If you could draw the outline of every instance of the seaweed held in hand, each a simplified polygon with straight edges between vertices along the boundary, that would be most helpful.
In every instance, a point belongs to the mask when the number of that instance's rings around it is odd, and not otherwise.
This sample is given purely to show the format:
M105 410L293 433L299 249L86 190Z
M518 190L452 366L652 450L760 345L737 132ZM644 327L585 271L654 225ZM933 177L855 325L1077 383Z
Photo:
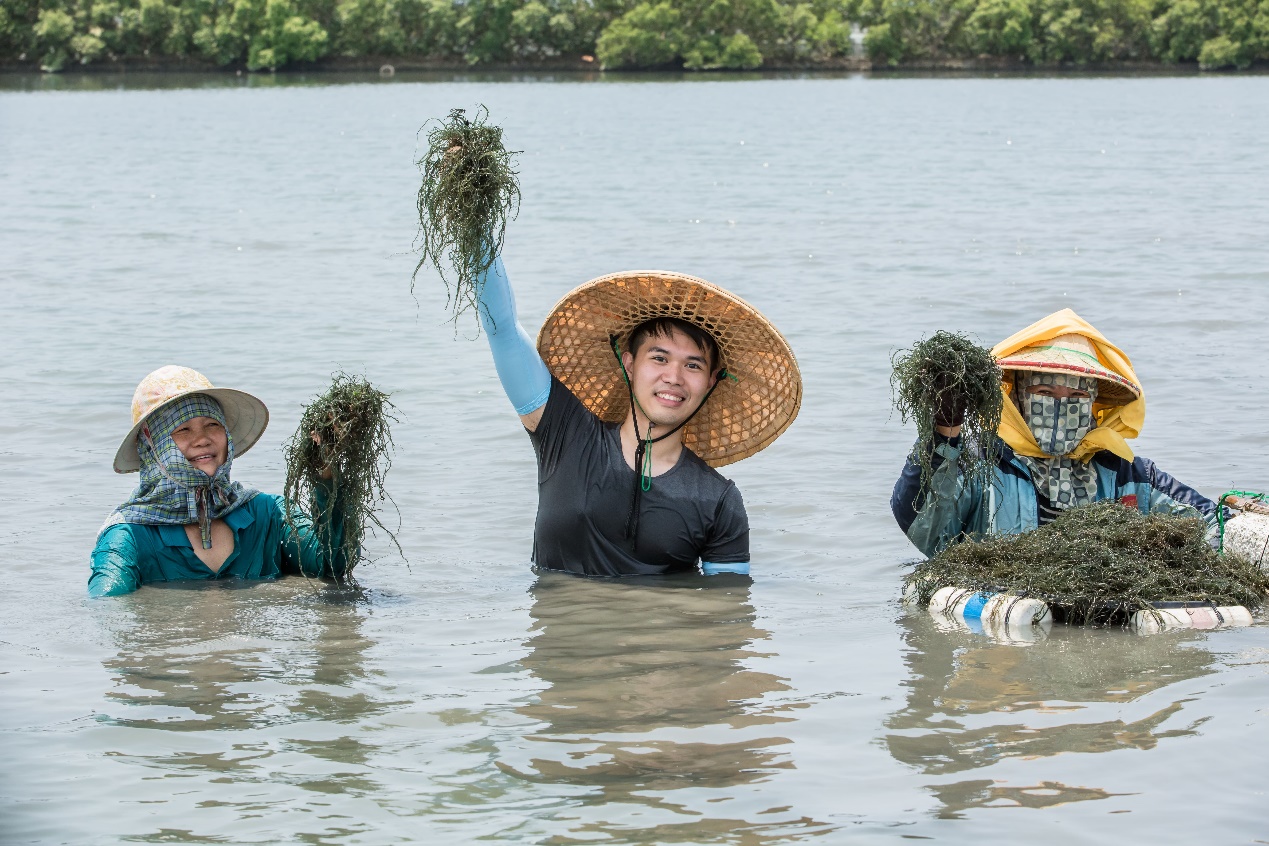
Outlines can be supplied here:
M962 449L957 464L967 484L977 480L986 496L1001 443L997 434L1001 418L1002 396L1001 392L1002 372L988 349L978 345L962 334L940 331L907 350L896 351L892 356L891 392L893 405L905 423L912 421L917 425L918 439L909 458L921 468L921 489L928 492L933 472L931 444L937 419L943 425L962 425Z
M920 602L925 605L936 590L949 585L980 591L1007 591L1045 600L1070 622L1098 625L1150 607L1153 602L1177 601L1210 602L1219 606L1240 605L1253 609L1263 604L1269 585L1269 575L1239 555L1216 553L1208 543L1206 522L1198 518L1158 514L1144 515L1113 500L1073 507L1061 513L1052 523L1027 533L959 542L916 566L904 583L915 587Z
M479 308L479 278L492 265L502 250L507 221L519 213L520 193L513 153L504 147L501 128L487 124L488 111L482 106L470 120L463 109L454 109L427 132L427 151L417 163L424 178L417 197L420 232L421 255L411 280L430 261L447 286L447 306L455 323L466 310Z
M315 494L318 485L332 489L335 495L327 500L327 509L333 508L337 498L343 504L342 547L349 577L362 556L362 539L370 525L382 530L401 551L394 534L383 525L375 511L380 503L390 500L383 483L391 464L392 441L389 424L397 421L389 395L376 389L365 379L338 372L328 390L307 406L295 434L283 449L288 472L283 495L287 502L288 525L294 506L309 513L326 542L327 561L336 553L324 528L335 515L320 510Z

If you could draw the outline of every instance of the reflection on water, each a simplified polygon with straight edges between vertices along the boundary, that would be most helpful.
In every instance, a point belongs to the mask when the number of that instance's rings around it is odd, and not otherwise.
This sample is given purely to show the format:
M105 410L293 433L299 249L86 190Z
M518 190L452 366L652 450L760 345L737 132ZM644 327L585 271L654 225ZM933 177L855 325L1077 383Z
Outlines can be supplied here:
M325 587L317 590L297 579L274 585L219 583L205 586L186 584L148 588L131 603L128 622L117 630L118 655L104 663L117 683L107 698L129 706L109 718L117 725L172 730L234 730L305 719L352 721L366 714L372 704L353 687L364 674L360 657L370 642L360 634L355 590Z
M939 816L946 819L959 819L964 817L963 812L972 808L985 807L1001 807L1046 808L1081 801L1106 799L1123 794L1114 794L1098 788L1071 787L1058 782L1045 781L1033 786L1016 787L1000 785L990 780L975 780L934 786L930 789L945 807Z
M909 675L907 705L887 719L886 743L893 758L930 775L942 775L990 766L1009 757L1048 757L1071 752L1094 753L1128 749L1152 749L1165 738L1193 735L1194 727L1162 729L1163 724L1182 709L1183 700L1173 701L1136 721L1089 719L1097 703L1130 703L1174 683L1213 673L1214 656L1196 645L1197 636L1137 637L1119 630L1089 630L1066 626L1055 626L1045 638L1032 643L1004 642L970 631L949 627L925 612L913 612L901 619ZM993 782L977 780L931 787L945 806L945 817L978 805L1041 807L1114 795L1095 788L1065 786L1052 781L1029 787L999 786Z
M551 686L521 712L548 723L550 732L559 734L642 731L666 726L691 727L722 723L734 728L783 720L756 701L765 693L788 689L781 678L745 668L743 660L764 655L751 647L770 635L754 626L755 613L749 601L750 579L737 577L631 582L580 579L545 573L533 588L531 654L521 662Z
M621 582L543 574L533 588L531 651L520 663L548 686L517 712L540 722L521 760L498 762L502 771L530 782L586 787L583 806L609 806L613 803L639 804L667 813L665 822L642 821L638 842L705 842L746 832L754 843L815 824L808 820L776 820L759 826L718 815L684 824L683 817L701 816L686 805L689 790L724 791L765 781L777 770L793 768L789 754L781 749L790 740L770 732L770 727L789 721L790 704L766 702L765 695L790 689L782 678L750 668L749 661L767 656L756 645L770 635L755 625L748 578L727 576ZM625 830L608 822L582 822L572 833L591 837ZM715 792L711 801L718 802L734 794Z
M239 784L284 783L314 793L370 794L376 785L359 774L336 771L351 765L363 770L371 752L352 732L323 730L319 736L276 738L269 730L303 722L352 726L389 707L358 690L366 676L362 658L372 643L361 634L362 610L358 591L293 578L274 583L177 584L145 588L127 599L127 613L114 628L118 654L103 662L114 681L105 698L114 705L98 721L119 727L182 733L182 738L138 745L132 742L109 756L133 761L166 774ZM241 732L241 742L200 742L204 732ZM250 807L227 794L214 804L246 814Z

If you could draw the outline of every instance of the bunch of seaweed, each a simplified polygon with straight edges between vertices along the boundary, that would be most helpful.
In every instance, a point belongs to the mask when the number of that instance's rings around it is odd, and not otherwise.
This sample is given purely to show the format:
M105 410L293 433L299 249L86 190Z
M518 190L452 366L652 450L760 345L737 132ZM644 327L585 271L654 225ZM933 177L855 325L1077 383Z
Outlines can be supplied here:
M462 313L479 307L479 278L492 266L502 249L507 221L519 214L520 192L514 161L515 153L504 148L501 128L487 124L488 110L482 106L470 120L463 109L454 109L427 132L427 151L417 162L424 178L417 197L420 232L421 256L412 276L412 287L420 269L430 261L447 286L447 307L455 324Z
M1067 621L1085 625L1121 621L1133 612L1151 608L1151 603L1175 601L1200 602L1256 608L1264 603L1269 586L1269 575L1239 555L1216 553L1206 540L1207 526L1201 518L1143 513L1112 500L1072 507L1059 515L1052 523L1020 535L963 540L916 566L904 581L915 588L919 603L926 604L937 589L951 585L978 591L1006 591L1045 600Z
M326 561L333 561L338 550L346 563L346 577L351 578L352 568L363 558L362 541L369 526L382 530L402 552L394 534L384 526L376 512L379 503L390 499L383 485L390 466L393 444L389 424L397 421L388 394L378 390L363 378L337 372L329 389L306 407L296 432L284 448L287 474L284 492L288 524L292 530L296 507L310 515L325 546ZM330 531L336 518L342 520L342 537L337 549Z
M910 457L921 469L920 490L928 492L933 471L933 452L930 446L936 425L961 426L962 448L957 462L967 485L977 481L986 496L1000 447L997 431L1001 421L1002 398L1001 390L1002 372L989 350L976 344L965 335L941 331L907 349L892 353L891 400L904 423L915 421L918 437Z

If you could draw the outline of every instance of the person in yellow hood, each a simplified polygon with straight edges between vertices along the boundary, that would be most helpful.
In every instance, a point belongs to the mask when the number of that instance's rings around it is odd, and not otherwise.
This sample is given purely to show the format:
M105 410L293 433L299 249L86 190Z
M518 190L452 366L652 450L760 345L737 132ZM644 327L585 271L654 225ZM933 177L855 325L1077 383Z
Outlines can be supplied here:
M1215 530L1218 505L1133 453L1126 440L1137 437L1145 416L1145 396L1127 355L1073 311L1067 308L1041 320L996 345L991 351L1004 372L1002 421L998 432L1004 443L987 498L977 483L967 482L957 474L965 404L953 404L937 416L933 441L918 448L933 451L934 472L928 494L920 488L920 469L910 458L896 483L891 500L892 513L909 538L927 557L969 534L1018 534L1048 523L1062 511L1078 504L1113 499L1144 512L1200 516Z

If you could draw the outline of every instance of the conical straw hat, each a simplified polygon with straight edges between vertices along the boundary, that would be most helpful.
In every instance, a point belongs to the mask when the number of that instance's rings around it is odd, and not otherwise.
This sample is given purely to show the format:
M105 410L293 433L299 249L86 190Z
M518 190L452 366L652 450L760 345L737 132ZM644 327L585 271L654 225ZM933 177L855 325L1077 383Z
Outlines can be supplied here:
M621 423L629 414L629 394L612 347L614 337L625 351L632 329L651 318L669 316L693 323L711 333L717 342L726 374L705 404L683 428L683 444L714 468L754 455L774 441L797 418L802 394L801 376L794 354L783 336L761 313L737 296L713 284L688 275L662 271L627 271L596 278L571 291L553 308L538 335L537 347L550 372L604 422Z
M235 458L245 454L259 439L268 423L269 413L263 402L251 395L235 389L214 387L204 375L190 368L173 365L167 365L147 375L135 389L131 408L133 424L118 450L113 465L117 473L137 472L140 468L137 439L145 422L154 412L183 397L195 394L207 395L218 401L225 416L225 421L233 440Z
M1097 378L1100 382L1097 398L1098 402L1114 405L1130 402L1141 395L1141 388L1126 378L1114 372L1101 362L1091 341L1083 335L1073 333L1058 336L1041 344L1026 347L998 360L1001 369L1063 373Z

